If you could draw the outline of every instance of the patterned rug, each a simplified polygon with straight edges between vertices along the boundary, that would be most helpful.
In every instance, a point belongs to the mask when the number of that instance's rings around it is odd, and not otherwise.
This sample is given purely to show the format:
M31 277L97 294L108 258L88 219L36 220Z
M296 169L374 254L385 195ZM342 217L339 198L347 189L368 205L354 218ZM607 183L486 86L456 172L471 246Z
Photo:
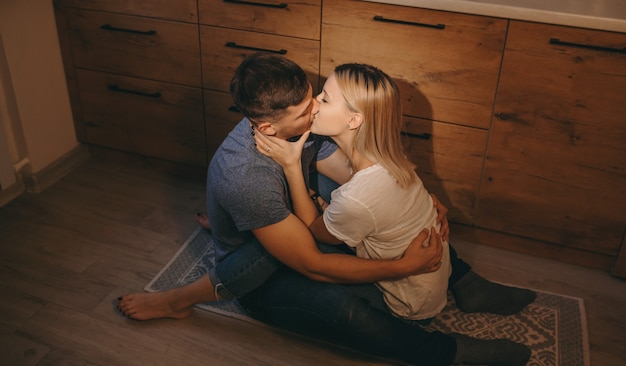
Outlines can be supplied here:
M521 312L512 316L502 316L482 313L468 314L462 312L455 306L453 298L449 296L447 307L435 319L427 329L441 331L445 333L455 332L485 339L507 338L526 345L533 351L528 366L590 366L586 320L583 299L537 291L537 300ZM181 286L195 280L207 272L214 264L214 251L211 235L200 227L190 237L170 261L144 289L149 292L155 292ZM201 304L197 308L217 313L263 326L270 326L250 318L236 300Z

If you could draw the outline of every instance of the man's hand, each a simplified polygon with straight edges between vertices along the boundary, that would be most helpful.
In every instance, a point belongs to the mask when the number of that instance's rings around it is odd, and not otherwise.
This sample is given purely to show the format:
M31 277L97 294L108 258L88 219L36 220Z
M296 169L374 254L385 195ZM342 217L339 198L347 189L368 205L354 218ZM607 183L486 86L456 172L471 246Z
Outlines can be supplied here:
M411 243L405 252L401 260L404 261L407 266L408 275L413 275L427 273L436 271L441 267L441 263L443 252L442 242L434 227L430 231L430 239L428 230L423 230ZM428 246L424 246L426 241Z
M432 200L433 200L433 204L437 211L437 216L436 223L441 225L440 232L441 239L444 241L449 241L449 236L450 230L447 218L447 214L448 210L437 198L434 194L431 194Z

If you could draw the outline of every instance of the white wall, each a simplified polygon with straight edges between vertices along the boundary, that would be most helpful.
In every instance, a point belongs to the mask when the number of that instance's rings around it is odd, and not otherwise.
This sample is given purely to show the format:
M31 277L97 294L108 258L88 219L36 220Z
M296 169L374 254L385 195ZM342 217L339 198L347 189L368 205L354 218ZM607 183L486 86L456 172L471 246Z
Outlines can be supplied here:
M78 145L75 134L56 28L52 0L0 0L0 89L0 126L6 141L0 140L0 144L6 144L0 152L9 153L9 160L14 164L25 163L30 172L37 173L73 149Z

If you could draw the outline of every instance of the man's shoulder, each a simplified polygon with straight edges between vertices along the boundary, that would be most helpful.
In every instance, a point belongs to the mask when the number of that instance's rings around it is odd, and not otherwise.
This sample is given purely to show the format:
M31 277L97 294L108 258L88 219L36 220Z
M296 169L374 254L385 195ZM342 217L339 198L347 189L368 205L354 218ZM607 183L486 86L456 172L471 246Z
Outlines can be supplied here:
M243 163L217 168L211 173L219 173L216 174L221 186L225 189L231 190L248 191L267 190L274 186L283 186L285 179L281 172L273 166L269 164L265 164L258 162L247 161Z

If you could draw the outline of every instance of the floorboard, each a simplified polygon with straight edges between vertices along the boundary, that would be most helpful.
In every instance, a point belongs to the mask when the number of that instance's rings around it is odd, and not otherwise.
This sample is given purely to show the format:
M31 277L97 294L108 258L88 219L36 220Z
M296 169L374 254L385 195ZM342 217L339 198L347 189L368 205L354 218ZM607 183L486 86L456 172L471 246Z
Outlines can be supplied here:
M389 365L385 362L272 329L201 311L184 320L161 320L142 322L125 319L114 312L112 301L122 294L141 290L172 256L196 228L193 214L203 209L204 193L203 173L136 156L99 151L88 162L42 193L22 195L0 209L0 365L243 365ZM626 361L626 281L612 277L607 273L461 241L453 241L457 251L481 275L500 282L583 298L585 302L590 337L592 366L623 366Z

